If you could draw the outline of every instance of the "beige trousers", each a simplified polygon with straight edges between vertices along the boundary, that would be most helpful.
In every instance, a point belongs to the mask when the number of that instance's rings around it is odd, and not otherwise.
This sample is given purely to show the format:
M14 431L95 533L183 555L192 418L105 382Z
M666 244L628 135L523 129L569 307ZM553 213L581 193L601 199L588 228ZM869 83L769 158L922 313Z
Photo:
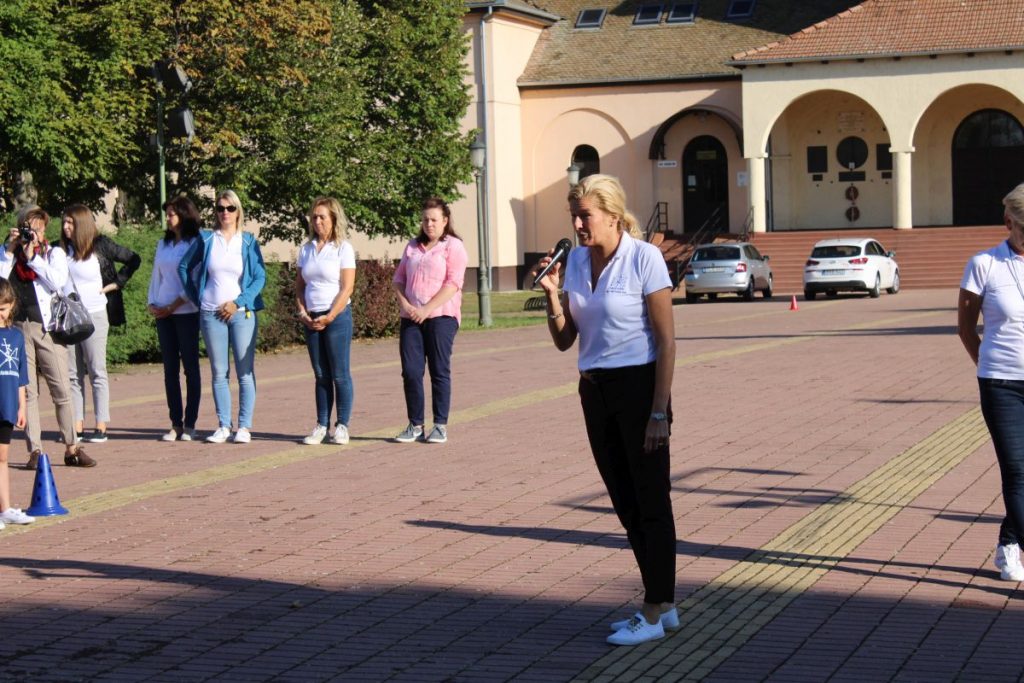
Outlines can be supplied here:
M15 322L16 327L21 330L25 338L29 383L27 389L26 441L29 452L36 450L43 451L39 408L39 380L40 376L46 381L55 410L59 429L65 444L75 444L74 422L66 347L55 342L50 335L44 333L42 324L28 321Z

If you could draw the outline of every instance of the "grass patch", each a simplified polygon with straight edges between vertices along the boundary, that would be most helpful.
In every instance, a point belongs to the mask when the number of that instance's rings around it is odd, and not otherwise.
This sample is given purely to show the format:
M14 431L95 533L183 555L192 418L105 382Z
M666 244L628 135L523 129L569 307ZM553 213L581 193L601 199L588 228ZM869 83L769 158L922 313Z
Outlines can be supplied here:
M490 329L519 327L546 323L546 311L524 311L523 306L528 299L541 295L541 292L527 291L512 291L510 292L492 292L490 296L493 325ZM463 293L462 308L462 319L461 330L467 331L483 329L479 325L479 303L478 294L474 293Z

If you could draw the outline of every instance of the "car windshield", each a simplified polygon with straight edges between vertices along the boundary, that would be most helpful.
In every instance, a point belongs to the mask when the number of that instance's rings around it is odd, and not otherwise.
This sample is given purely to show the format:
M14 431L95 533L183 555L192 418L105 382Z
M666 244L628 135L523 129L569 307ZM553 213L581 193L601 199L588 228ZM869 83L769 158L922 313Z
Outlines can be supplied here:
M719 260L740 260L740 248L733 246L716 246L699 249L695 252L692 258L692 262Z
M841 258L859 256L861 252L861 247L856 245L831 245L827 246L819 246L814 248L811 255L812 258Z

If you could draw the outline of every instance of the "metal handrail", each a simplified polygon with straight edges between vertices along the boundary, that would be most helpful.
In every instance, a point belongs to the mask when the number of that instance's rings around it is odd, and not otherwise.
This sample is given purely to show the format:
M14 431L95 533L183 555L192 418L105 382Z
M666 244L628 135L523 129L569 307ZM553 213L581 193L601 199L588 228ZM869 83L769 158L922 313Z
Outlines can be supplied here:
M667 202L663 201L656 202L654 210L648 220L644 230L644 235L645 241L650 241L651 235L655 232L666 232L668 227L667 212Z
M682 255L673 258L675 277L675 288L678 288L680 281L680 274L688 262L691 254L696 246L704 242L709 236L720 233L720 227L721 214L725 204L716 207L696 232L685 243Z

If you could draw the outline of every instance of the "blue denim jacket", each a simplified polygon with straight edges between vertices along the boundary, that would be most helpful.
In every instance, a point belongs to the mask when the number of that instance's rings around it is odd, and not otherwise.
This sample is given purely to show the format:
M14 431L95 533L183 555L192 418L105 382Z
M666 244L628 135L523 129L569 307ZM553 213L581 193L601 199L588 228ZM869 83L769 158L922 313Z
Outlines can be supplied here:
M240 285L241 292L234 302L249 311L258 311L264 308L261 292L266 282L265 267L258 242L253 234L242 231L243 241L242 253L243 261L243 272ZM214 233L210 230L200 230L200 240L195 240L183 257L177 270L186 295L195 305L200 306L200 297L206 283L209 257Z

